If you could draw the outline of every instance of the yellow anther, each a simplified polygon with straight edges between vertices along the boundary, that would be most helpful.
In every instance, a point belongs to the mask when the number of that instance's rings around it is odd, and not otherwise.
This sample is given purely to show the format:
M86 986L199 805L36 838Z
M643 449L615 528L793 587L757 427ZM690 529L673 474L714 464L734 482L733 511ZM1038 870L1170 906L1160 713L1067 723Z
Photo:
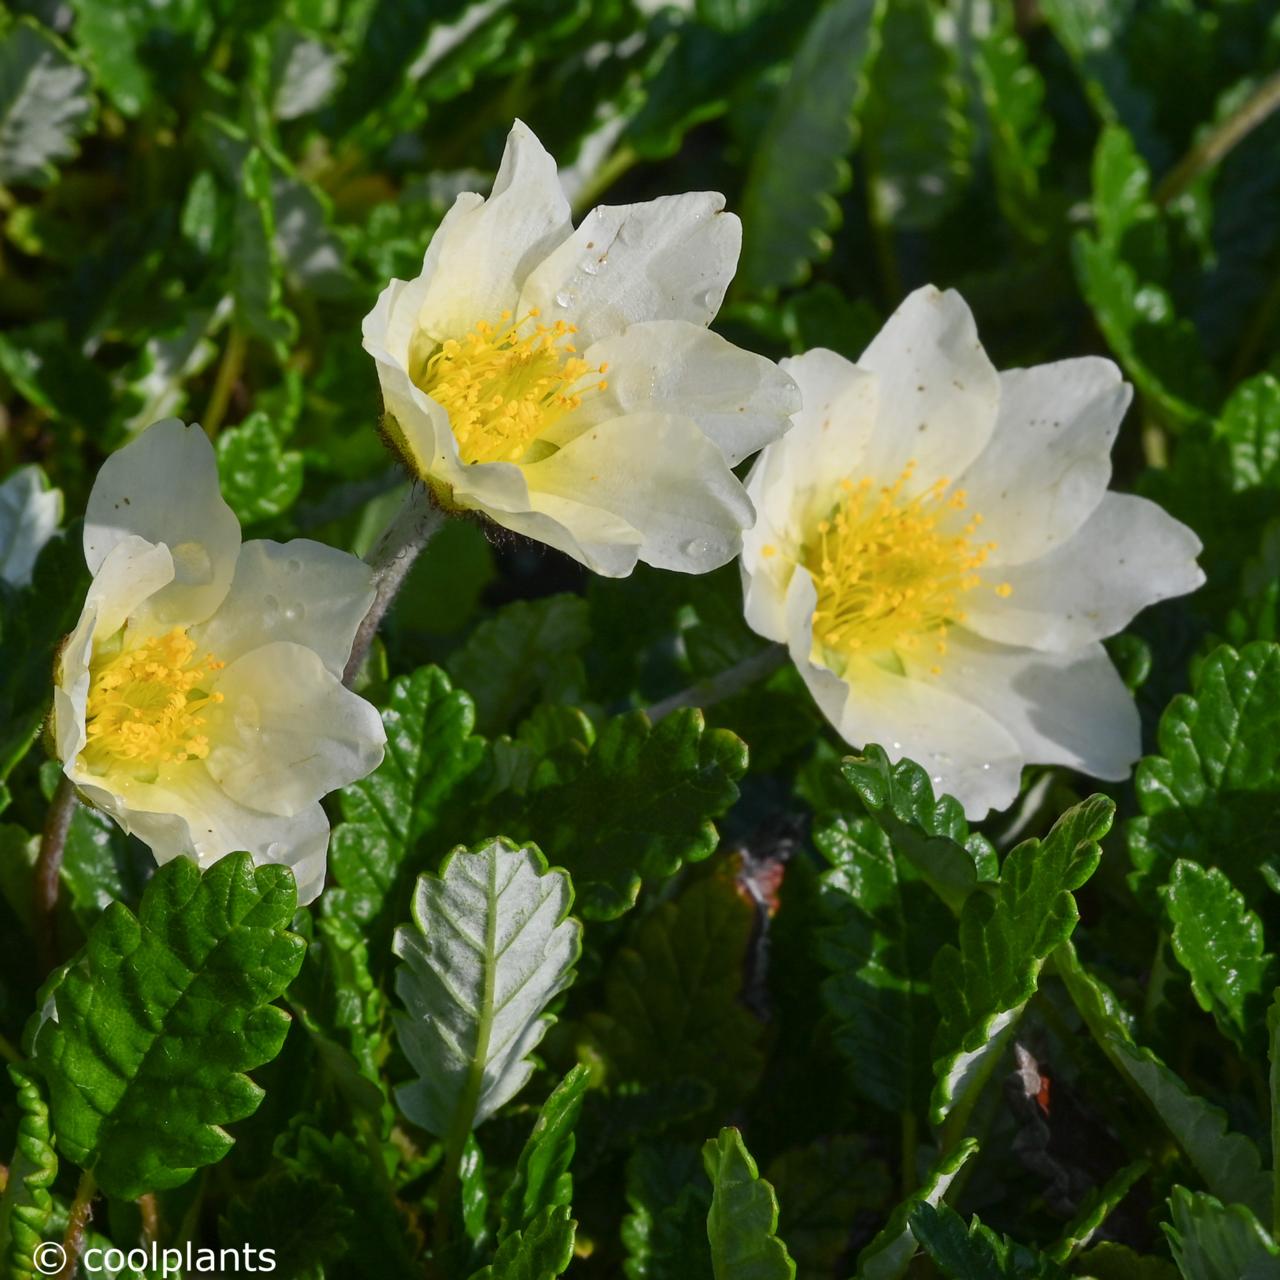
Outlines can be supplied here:
M481 320L463 338L446 340L427 361L418 380L421 389L446 408L463 462L520 461L532 443L562 416L580 407L583 394L605 388L604 381L586 384L582 380L604 372L604 365L594 368L578 356L568 339L577 328L560 319L553 325L535 324L540 309L532 308L523 318L513 320L509 311L502 314L500 327Z
M161 766L207 757L210 743L204 732L206 708L222 701L223 694L209 691L210 677L224 665L208 655L197 659L195 644L183 628L175 628L166 634L103 656L95 655L90 666L90 686L86 710L86 743L80 759L91 772L105 774L121 770L139 777L153 777Z
M814 616L814 640L837 655L915 653L924 639L939 658L946 656L948 628L964 619L959 598L982 584L980 570L996 544L977 544L970 539L982 517L973 513L962 527L954 513L965 508L965 492L947 493L949 481L941 478L915 497L905 498L903 491L911 481L917 464L910 460L893 484L875 488L869 479L840 482L838 498L828 517L816 521L813 535L804 545L800 558L815 580L818 598ZM993 589L1002 598L1012 593L1008 583ZM935 676L942 669L936 662L929 669Z

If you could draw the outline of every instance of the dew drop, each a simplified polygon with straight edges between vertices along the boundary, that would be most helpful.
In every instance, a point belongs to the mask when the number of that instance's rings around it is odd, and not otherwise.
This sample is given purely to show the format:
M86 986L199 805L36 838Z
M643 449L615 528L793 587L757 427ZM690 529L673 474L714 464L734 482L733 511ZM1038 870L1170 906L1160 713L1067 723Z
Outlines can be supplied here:
M581 269L586 275L593 276L598 274L602 265L600 261L594 257L588 257L582 264Z
M574 295L565 289L556 293L554 301L557 306L563 308L567 308L574 302Z
M299 621L305 614L305 606L298 604L291 604L284 609L283 615L285 620L291 623Z
M711 543L706 539L695 538L687 541L683 544L681 549L684 554L691 556L698 556L706 554L711 548Z
M263 611L262 620L265 624L270 625L275 621L280 611L280 606L279 601L276 596L269 594L263 597Z
M984 762L981 767L983 771L989 771L991 768L991 764L988 762Z
M694 296L694 305L702 310L714 311L719 308L720 296L717 290L708 288L701 291Z
M891 745L891 749L896 752L901 751L902 747L901 743L895 740Z

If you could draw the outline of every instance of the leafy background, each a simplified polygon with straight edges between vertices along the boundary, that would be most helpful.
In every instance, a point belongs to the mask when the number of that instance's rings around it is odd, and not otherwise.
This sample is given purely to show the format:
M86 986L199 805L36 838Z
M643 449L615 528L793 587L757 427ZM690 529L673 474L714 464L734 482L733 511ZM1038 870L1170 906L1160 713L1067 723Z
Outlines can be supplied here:
M452 521L415 567L365 691L385 712L391 747L380 771L334 798L330 888L317 908L295 914L288 880L231 858L201 879L182 865L154 875L148 853L84 809L73 819L55 920L33 914L32 860L54 781L38 743L53 651L79 611L85 580L74 523L0 612L0 1017L11 1084L0 1089L0 1270L30 1275L33 1245L62 1235L90 1167L100 1187L89 1242L271 1246L284 1276L727 1277L1280 1277L1276 1180L1280 793L1280 115L1258 110L1225 154L1214 147L1246 105L1280 97L1280 7L1271 0L706 0L677 7L617 0L10 0L0 15L0 472L38 460L78 513L102 458L161 416L198 418L215 437L224 492L252 536L310 536L365 553L404 490L377 437L378 393L358 324L388 276L410 277L454 192L486 188L513 115L525 119L557 156L576 208L715 187L744 218L743 261L718 329L774 357L822 344L854 357L908 289L928 281L962 290L998 367L1107 352L1139 390L1116 449L1118 485L1157 498L1203 537L1206 588L1150 611L1111 646L1142 707L1147 755L1131 783L1102 789L1059 770L1028 769L1021 800L974 831L913 765L847 755L788 670L738 698L650 723L640 710L753 654L734 567L698 580L648 571L615 583L471 521ZM400 968L416 880L462 843L495 875L475 921L506 919L497 877L519 873L554 907L571 878L581 948L541 971L519 1025L529 1082L475 1132L480 1008L452 1091L423 1103L397 1022L432 993ZM41 995L51 956L70 964ZM186 974L177 996L156 975Z

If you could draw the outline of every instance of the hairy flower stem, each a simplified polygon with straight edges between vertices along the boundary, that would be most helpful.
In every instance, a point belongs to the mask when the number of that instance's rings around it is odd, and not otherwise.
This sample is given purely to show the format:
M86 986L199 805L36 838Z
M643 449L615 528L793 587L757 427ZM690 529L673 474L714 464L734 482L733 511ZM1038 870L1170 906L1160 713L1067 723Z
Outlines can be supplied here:
M1200 175L1216 165L1240 142L1280 106L1280 71L1265 79L1254 93L1229 116L1212 127L1206 135L1197 142L1159 184L1154 194L1155 203L1162 207L1184 192Z
M770 675L784 664L788 656L786 647L776 642L753 654L731 667L674 695L653 704L648 710L649 719L654 724L678 708L709 706L740 693Z
M375 596L372 606L357 631L344 674L344 682L350 687L365 662L375 634L417 557L444 522L445 514L433 502L425 486L415 484L401 509L391 522L367 559L375 574Z
M76 1275L88 1225L92 1217L92 1209L97 1190L95 1179L90 1172L84 1171L81 1176L68 1216L66 1231L63 1239L64 1265L58 1274L59 1280L69 1280Z
M77 802L75 788L65 774L60 780L51 802L42 834L34 875L35 911L41 959L46 971L51 970L56 963L54 916L60 894L60 874L67 837Z

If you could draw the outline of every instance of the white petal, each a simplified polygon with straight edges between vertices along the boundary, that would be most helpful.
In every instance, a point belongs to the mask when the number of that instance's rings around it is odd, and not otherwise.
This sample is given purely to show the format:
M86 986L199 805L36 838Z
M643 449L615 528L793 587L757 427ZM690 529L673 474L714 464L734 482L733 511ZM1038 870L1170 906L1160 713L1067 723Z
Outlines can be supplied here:
M635 414L596 425L548 458L522 468L536 506L540 493L569 499L617 516L641 534L639 558L656 567L701 574L726 563L740 552L742 531L754 522L754 508L719 450L689 419L664 414Z
M805 645L812 645L812 615L817 596L809 573L798 567L787 599L791 655L821 710L845 740L859 749L876 742L895 762L907 756L929 771L936 792L955 795L972 821L992 810L1005 808L1017 796L1024 755L1013 735L981 707L927 682L890 673L867 661L851 664L843 679L811 660Z
M781 363L801 389L802 409L794 416L792 429L764 452L770 459L770 475L762 475L759 491L753 488L751 497L768 512L775 525L797 544L817 520L826 516L839 495L838 484L845 479L857 480L866 473L865 452L881 412L879 378L828 349L817 349Z
M432 243L439 241L434 267L418 318L425 332L436 341L460 336L478 321L496 321L503 310L515 308L522 284L531 271L571 234L570 208L558 180L555 162L528 127L518 120L513 124L490 197L482 203L465 210L438 229Z
M379 714L368 702L347 690L313 650L295 643L275 642L246 653L220 672L213 687L225 700L208 714L209 755L206 762L210 775L238 802L264 812L290 816L317 802L322 796L373 771L384 755L385 734Z
M111 550L131 534L170 548L176 575L151 606L158 621L178 626L203 620L215 610L230 585L240 544L240 525L221 496L213 447L201 429L172 419L153 425L104 462L89 496L84 528L84 550L90 571L97 574Z
M56 663L53 713L55 746L58 759L69 766L83 749L86 739L85 725L90 684L90 664L95 644L114 635L127 622L144 636L149 633L147 603L173 579L173 563L168 549L131 535L116 545L101 566L86 595L86 602L76 626L61 648Z
M720 336L690 322L664 320L633 324L620 334L594 344L584 352L584 359L595 368L607 362L607 390L586 396L582 413L573 416L585 425L638 412L659 412L692 418L707 437L720 448L731 468L786 432L800 399L796 385L773 361L738 348Z
M212 618L191 633L200 650L210 652L219 662L230 663L252 649L274 641L293 641L314 650L331 673L341 678L356 631L373 603L374 591L372 570L355 556L312 540L298 539L283 544L267 540L250 541L242 546L230 591Z
M290 866L295 876L300 907L314 901L323 888L330 825L320 804L314 804L287 818L261 812L236 802L209 774L201 762L193 760L161 784L130 784L126 794L109 791L96 780L76 780L81 793L96 807L112 816L124 830L137 836L149 846L158 863L164 864L179 856L191 857L204 870L231 852L250 852L256 865L276 864Z
M534 269L523 288L517 310L522 314L536 305L548 320L563 319L577 324L582 348L623 331L630 323L673 318L704 326L715 316L736 267L742 231L737 217L723 212L724 196L705 192L671 196L626 206L600 206L590 212L576 232Z
M910 460L919 463L912 482L903 487L908 495L927 488L939 478L956 479L985 448L995 427L1000 391L999 377L982 348L971 313L958 292L941 292L930 286L913 292L890 318L857 363L879 376L879 415L865 454L864 473L880 483L891 483L899 477Z
M1136 496L1108 492L1087 522L1071 537L1040 558L1025 564L996 569L987 575L989 582L1006 581L1014 588L1011 597L1002 599L989 589L978 588L964 595L965 626L994 641L1046 650L1071 650L1122 630L1139 611L1155 602L1194 591L1205 579L1195 560L1202 546L1193 532L1152 502Z
M41 468L35 464L16 469L0 486L0 578L18 587L30 583L34 565L39 553L57 530L62 518L63 502L61 491L49 486Z
M1001 398L995 431L987 447L957 483L967 492L968 510L983 514L983 536L997 543L990 564L1015 564L1032 560L1072 535L1098 506L1111 478L1111 447L1133 392L1111 360L1089 357L1001 373Z
M415 471L459 506L489 512L524 512L530 508L529 493L520 467L502 462L471 465L462 464L446 410L411 382L404 367L379 359L377 367L387 413L392 419L410 456L409 461Z
M1141 754L1141 726L1136 704L1100 643L1066 653L1047 653L995 644L958 627L948 636L948 651L937 677L930 677L927 662L904 658L908 673L923 682L931 682L984 709L1012 734L1029 762L1066 765L1101 779L1123 780Z
M633 571L639 558L642 535L624 519L603 509L552 494L533 492L528 498L534 510L519 512L491 510L487 512L492 520L515 533L546 544L575 559L594 572L606 577L625 577Z

